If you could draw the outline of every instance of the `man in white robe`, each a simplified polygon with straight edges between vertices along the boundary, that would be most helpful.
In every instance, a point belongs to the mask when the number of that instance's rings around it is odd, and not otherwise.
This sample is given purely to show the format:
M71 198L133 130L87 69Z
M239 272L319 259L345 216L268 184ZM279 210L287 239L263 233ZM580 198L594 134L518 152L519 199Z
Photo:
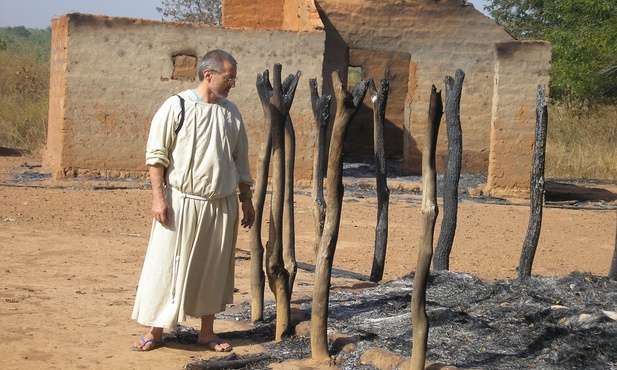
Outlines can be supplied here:
M231 344L222 342L214 332L214 315L222 311L233 300L235 247L239 222L238 202L241 202L243 217L240 223L245 228L251 228L255 217L250 188L253 182L249 167L247 134L238 107L227 99L230 89L235 87L237 68L235 58L221 50L213 50L203 57L198 67L199 85L194 89L187 90L167 99L153 118L147 144L146 155L153 195L152 211L154 218L150 239L137 291L132 318L152 328L133 346L134 350L149 351L162 344L164 328L171 328L189 316L202 318L198 342L219 352L232 350Z

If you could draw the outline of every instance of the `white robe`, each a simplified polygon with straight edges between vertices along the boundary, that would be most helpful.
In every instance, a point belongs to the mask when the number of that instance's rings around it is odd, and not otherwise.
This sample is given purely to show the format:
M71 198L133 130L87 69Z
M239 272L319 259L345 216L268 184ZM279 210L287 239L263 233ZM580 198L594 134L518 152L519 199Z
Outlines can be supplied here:
M226 305L233 302L235 248L239 217L236 190L239 182L252 184L248 156L248 140L241 116L236 106L226 99L222 99L216 104L199 103L190 91L179 93L185 100L185 117L183 125L176 136L174 130L177 126L181 111L179 98L175 96L168 98L155 115L152 122L146 152L146 164L151 165L159 163L167 168L167 184L165 196L174 214L166 227L154 221L136 296L132 317L142 325L169 328L186 319L186 315L198 317L223 311Z

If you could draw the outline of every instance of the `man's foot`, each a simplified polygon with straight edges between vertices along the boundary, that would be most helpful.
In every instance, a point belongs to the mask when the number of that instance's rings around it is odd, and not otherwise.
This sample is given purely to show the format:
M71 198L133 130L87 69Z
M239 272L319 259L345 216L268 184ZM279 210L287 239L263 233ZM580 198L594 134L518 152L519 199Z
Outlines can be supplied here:
M229 343L223 342L221 339L217 338L216 339L212 339L207 341L203 341L203 342L198 340L199 345L208 347L213 350L217 352L229 352L233 350L233 348Z
M153 350L164 344L163 343L162 338L158 339L150 332L149 332L141 338L131 347L135 351L148 351Z

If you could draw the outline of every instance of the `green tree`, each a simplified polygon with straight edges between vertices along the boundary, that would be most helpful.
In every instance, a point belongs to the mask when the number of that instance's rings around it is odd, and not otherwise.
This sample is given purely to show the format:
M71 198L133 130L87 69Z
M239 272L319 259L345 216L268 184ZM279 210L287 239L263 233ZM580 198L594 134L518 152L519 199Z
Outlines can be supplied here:
M12 54L22 55L26 54L33 55L38 61L47 63L50 57L51 37L51 28L44 29L27 29L21 25L17 27L0 27L0 51Z
M162 0L162 8L157 7L157 11L162 14L164 20L187 22L220 26L221 24L221 0Z
M617 101L617 1L613 0L493 0L491 4L485 7L492 17L514 37L518 39L540 39L550 41L553 45L552 65L550 87L552 97L568 106L589 107L596 104L610 104Z

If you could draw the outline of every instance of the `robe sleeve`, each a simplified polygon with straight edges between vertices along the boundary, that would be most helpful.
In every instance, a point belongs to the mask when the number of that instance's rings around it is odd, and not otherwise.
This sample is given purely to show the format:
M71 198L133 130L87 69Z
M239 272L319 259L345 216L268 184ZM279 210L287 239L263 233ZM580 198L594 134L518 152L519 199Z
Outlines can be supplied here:
M249 153L248 155L249 145L246 129L242 117L234 104L233 114L238 126L238 136L235 147L232 154L239 177L239 183L244 183L253 186L253 180L250 172Z
M162 164L166 168L169 164L169 153L174 142L175 133L174 131L178 124L181 111L179 100L175 95L166 100L153 117L146 147L146 165Z

